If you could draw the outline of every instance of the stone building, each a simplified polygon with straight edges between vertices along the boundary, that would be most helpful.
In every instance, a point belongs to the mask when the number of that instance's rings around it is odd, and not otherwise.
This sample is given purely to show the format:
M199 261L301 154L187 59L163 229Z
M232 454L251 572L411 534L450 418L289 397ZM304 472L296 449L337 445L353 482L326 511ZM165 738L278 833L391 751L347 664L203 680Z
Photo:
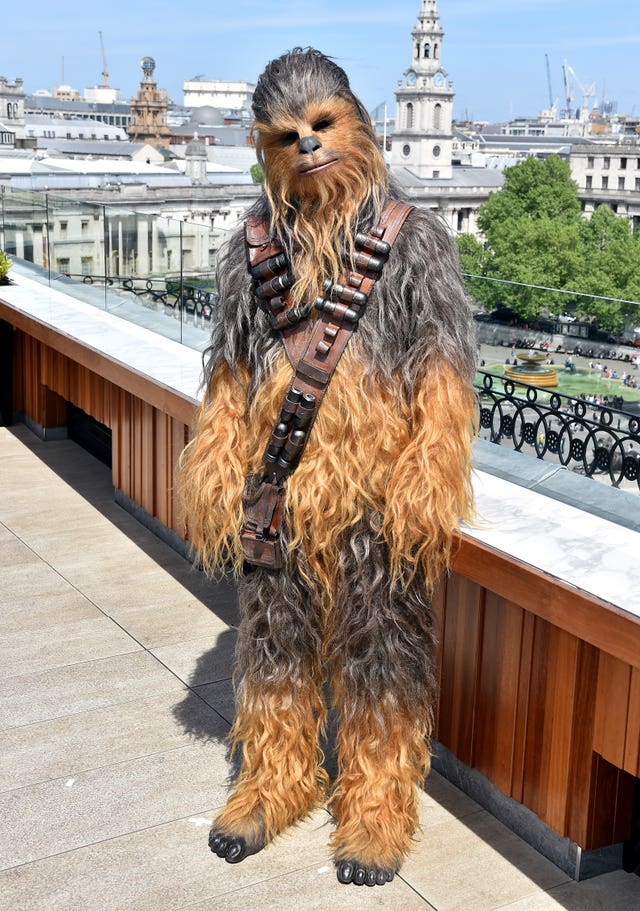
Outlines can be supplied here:
M183 84L184 92L184 107L193 108L208 106L224 110L246 110L250 109L255 84L244 81L209 80L202 77L196 77L190 80L185 80Z
M572 175L578 186L578 191L585 215L589 215L600 205L608 205L615 213L628 219L634 232L640 227L640 143L629 136L615 143L589 142L572 144L570 159Z
M24 147L26 138L25 127L25 97L22 78L16 78L13 82L9 82L5 77L0 76L0 123L6 128L6 132L13 134L15 146L19 148Z
M466 138L454 137L452 122L454 87L443 65L443 30L440 25L437 0L421 0L418 21L411 34L411 62L400 81L396 94L396 116L391 148L391 172L412 202L419 206L438 210L454 233L477 233L476 217L479 206L488 199L489 194L500 189L504 182L500 170L465 165L472 160L474 142L470 139L461 146ZM457 152L454 158L454 138Z
M440 25L436 0L423 0L418 21L412 32L412 59L410 67L405 71L396 93L396 114L391 156L391 166L404 166L420 178L449 179L452 175L452 135L453 85L442 65L442 47L444 33Z
M171 132L167 124L168 97L165 91L158 88L154 78L155 60L147 55L141 62L143 77L137 97L131 101L131 115L128 131L130 139L135 142L147 143L155 147L162 146L169 146L171 139Z

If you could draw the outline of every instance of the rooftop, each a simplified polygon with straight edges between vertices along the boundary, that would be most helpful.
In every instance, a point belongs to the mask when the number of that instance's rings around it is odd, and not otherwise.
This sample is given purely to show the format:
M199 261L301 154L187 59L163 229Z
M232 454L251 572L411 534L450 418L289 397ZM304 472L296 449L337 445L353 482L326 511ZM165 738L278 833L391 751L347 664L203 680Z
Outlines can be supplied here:
M197 911L300 908L327 911L370 907L408 911L487 911L507 907L512 911L627 911L640 903L640 878L619 871L576 883L451 784L433 772L421 800L422 833L400 875L383 889L363 890L338 885L326 847L332 820L322 807L286 837L236 867L221 862L208 852L205 833L223 800L229 771L224 740L232 719L231 663L238 619L231 585L207 583L180 557L113 502L110 471L69 440L42 443L24 427L0 428L0 532L3 584L0 593L0 708L3 792L0 796L0 906L15 909L82 909L86 911Z

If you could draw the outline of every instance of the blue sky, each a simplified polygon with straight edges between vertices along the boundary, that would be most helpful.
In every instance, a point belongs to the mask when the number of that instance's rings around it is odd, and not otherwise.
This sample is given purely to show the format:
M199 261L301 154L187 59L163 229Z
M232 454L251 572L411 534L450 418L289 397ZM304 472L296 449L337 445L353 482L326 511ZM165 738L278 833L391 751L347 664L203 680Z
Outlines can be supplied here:
M103 32L111 85L119 87L127 98L136 92L141 76L139 61L145 54L156 58L156 79L175 101L182 102L183 79L199 74L214 78L255 80L267 61L294 45L313 45L336 58L350 75L352 85L369 109L386 100L392 108L396 83L411 61L411 33L420 8L420 0L325 0L322 4L301 0L195 0L184 3L111 0L100 5L72 0L31 0L25 8L10 0L3 5L0 74L11 80L22 75L27 92L52 87L61 81L61 57L65 62L65 81L79 89L101 82L102 64L98 31ZM549 55L553 94L563 100L562 62L566 58L583 85L596 84L597 95L617 99L620 110L640 115L640 2L632 0L439 0L440 22L444 29L443 64L455 86L454 116L493 120L534 114L548 105L545 53Z

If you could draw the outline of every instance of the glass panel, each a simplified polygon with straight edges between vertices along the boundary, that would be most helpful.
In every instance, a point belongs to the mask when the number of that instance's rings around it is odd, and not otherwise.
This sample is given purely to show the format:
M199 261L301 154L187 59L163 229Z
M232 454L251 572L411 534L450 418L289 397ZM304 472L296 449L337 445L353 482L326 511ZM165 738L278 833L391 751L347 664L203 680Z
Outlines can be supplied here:
M48 281L49 269L47 250L47 216L46 199L42 195L20 190L9 190L5 188L3 199L4 248L14 261L14 268L17 274L26 274L40 281Z
M197 222L163 217L33 192L1 187L0 239L4 248L12 256L17 274L27 274L69 295L202 351L208 344L216 297L214 274L217 252L230 231L214 225L214 218Z
M48 195L50 274L51 286L97 307L105 308L104 218L102 206Z

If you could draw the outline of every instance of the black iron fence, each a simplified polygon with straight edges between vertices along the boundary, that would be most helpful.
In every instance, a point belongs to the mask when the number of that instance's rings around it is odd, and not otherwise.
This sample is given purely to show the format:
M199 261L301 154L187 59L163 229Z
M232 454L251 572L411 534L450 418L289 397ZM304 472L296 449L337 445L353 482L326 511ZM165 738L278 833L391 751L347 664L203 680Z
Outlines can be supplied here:
M127 293L148 303L165 305L164 307L200 317L207 321L211 320L215 303L218 297L217 292L210 288L205 288L180 278L149 278L129 277L117 275L107 277L98 275L88 274L75 275L69 272L61 273L64 278L80 281L86 285L105 285L115 291Z
M613 487L619 487L626 481L640 489L640 417L624 410L624 403L617 399L615 405L590 402L588 396L578 397L565 395L533 386L525 386L481 370L481 382L477 385L480 403L480 435L497 444L506 444L513 448L559 464L589 477L607 477Z

